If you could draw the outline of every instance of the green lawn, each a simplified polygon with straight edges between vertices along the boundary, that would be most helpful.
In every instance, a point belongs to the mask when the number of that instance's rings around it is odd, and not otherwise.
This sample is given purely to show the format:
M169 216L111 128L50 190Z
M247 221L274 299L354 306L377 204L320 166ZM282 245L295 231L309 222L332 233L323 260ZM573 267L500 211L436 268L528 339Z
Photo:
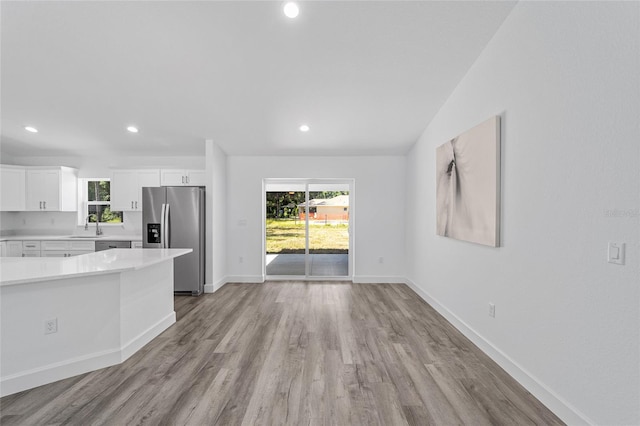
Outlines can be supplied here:
M304 253L305 247L305 225L304 221L289 219L267 219L266 224L266 252L270 254L287 253ZM310 253L320 253L324 254L343 253L348 253L349 239L348 228L348 224L331 224L317 223L310 222L309 229L309 245Z

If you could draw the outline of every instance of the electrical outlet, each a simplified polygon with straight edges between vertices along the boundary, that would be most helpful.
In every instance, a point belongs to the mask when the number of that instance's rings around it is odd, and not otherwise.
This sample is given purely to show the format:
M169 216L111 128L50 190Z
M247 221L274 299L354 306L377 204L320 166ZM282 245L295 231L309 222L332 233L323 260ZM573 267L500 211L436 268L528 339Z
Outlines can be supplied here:
M44 326L44 334L48 334L57 333L58 329L57 317L52 319L46 320Z
M242 256L240 256L239 259L239 263L243 263L243 259L244 260Z
M385 263L384 262L384 257L379 257L378 262L381 264Z
M489 303L489 315L490 317L495 318L495 304L491 303Z
M625 253L626 243L618 243L610 242L608 245L608 262L614 264L625 265Z

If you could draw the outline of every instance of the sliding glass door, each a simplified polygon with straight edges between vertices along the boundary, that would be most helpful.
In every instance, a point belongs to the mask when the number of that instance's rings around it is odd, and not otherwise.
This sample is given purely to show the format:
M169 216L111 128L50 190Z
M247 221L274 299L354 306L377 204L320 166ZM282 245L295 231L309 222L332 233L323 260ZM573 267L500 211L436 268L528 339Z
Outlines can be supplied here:
M350 276L351 240L350 225L353 219L351 206L352 182L348 180L286 180L270 179L265 181L264 201L265 209L265 274L268 279L344 279Z

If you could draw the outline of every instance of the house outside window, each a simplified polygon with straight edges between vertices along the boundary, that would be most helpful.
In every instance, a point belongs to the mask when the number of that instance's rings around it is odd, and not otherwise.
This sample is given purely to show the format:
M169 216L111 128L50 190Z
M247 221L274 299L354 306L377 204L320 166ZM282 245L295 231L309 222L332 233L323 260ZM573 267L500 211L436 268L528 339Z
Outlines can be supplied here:
M110 179L91 178L85 180L83 191L83 195L85 200L84 219L88 218L88 223L93 223L98 222L102 224L119 224L123 223L123 213L120 211L111 211L110 200Z

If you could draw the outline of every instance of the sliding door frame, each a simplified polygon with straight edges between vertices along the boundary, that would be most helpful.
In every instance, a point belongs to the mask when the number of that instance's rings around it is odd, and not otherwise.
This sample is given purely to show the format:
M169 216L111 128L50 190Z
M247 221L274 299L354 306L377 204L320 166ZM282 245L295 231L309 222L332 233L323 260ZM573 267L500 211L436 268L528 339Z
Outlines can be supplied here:
M355 179L351 178L264 178L262 184L262 270L263 280L292 280L315 281L336 281L353 280L355 268L355 223L356 219L355 192ZM267 189L270 184L273 185L304 185L306 210L308 213L309 193L309 185L325 184L330 185L340 184L349 186L349 217L348 224L349 238L348 261L348 274L345 276L310 276L309 253L309 215L305 213L305 275L266 275L266 197Z

